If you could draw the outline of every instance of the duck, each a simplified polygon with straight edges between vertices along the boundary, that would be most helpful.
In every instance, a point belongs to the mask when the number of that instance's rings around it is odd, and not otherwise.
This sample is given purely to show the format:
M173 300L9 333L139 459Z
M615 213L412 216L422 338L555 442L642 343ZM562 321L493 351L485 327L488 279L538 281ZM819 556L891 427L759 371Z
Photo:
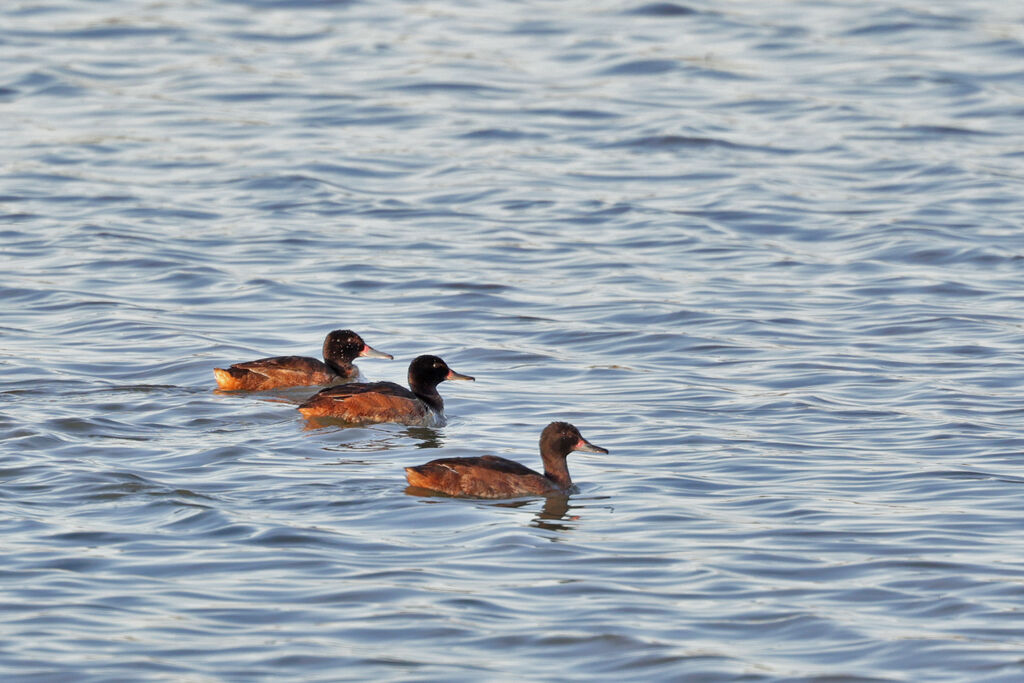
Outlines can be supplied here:
M540 451L545 470L542 474L514 461L496 456L442 458L417 466L404 468L410 486L458 497L483 498L491 499L536 496L568 495L574 488L567 466L567 455L575 451L608 454L608 450L588 442L576 427L570 423L555 421L546 426L540 435Z
M455 372L440 357L433 355L421 355L410 363L408 371L408 389L392 382L354 383L323 389L297 408L306 418L323 417L337 418L351 423L373 423L394 422L409 425L429 425L444 422L443 401L437 390L437 385L446 380L476 381L473 377Z
M278 356L234 364L226 369L214 368L214 374L219 388L223 390L243 390L254 391L299 386L332 384L353 380L359 376L359 369L351 362L358 357L393 359L392 355L378 351L370 346L353 330L332 330L327 334L323 346L323 362L312 357L296 356Z

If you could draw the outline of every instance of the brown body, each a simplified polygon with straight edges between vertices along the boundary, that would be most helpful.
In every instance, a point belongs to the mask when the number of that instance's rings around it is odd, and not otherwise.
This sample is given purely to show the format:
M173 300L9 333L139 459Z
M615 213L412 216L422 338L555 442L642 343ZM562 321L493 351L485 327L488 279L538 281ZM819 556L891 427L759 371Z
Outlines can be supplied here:
M495 456L488 455L479 457L451 458L432 461L423 465L405 468L408 482L412 486L442 492L452 496L484 498L504 498L533 495L542 496L565 493L569 488L562 488L542 474L511 460Z
M358 377L359 369L351 363L357 357L371 357L392 359L391 355L377 351L365 343L359 335L350 330L334 330L326 336L323 346L324 361L304 356L279 356L231 365L228 369L215 368L214 373L219 388L223 390L240 390L255 391L296 386L317 385L327 385L350 381Z
M349 365L347 373L341 374L315 358L296 356L284 356L263 359L233 365L226 369L215 368L214 372L219 388L226 390L242 390L255 391L294 386L313 385L325 385L352 379L358 376L358 369L353 365Z
M431 416L431 409L410 390L392 382L378 382L365 384L349 384L322 390L301 405L298 410L306 417L330 417L353 423L370 422L396 422L408 424L424 424Z
M570 492L573 485L567 468L566 457L570 452L578 450L601 453L609 452L586 441L572 424L554 421L543 430L540 441L541 456L544 464L544 475L516 462L496 456L467 457L438 459L419 466L405 468L407 479L411 486L459 497L490 498L506 498L528 496L566 495Z
M430 425L443 417L443 401L437 390L437 385L444 380L474 380L450 369L443 360L435 356L423 355L413 360L409 367L408 377L409 389L392 382L361 383L342 385L322 390L299 406L299 410L306 418L323 417L333 418L353 423L369 423L394 422L410 425Z

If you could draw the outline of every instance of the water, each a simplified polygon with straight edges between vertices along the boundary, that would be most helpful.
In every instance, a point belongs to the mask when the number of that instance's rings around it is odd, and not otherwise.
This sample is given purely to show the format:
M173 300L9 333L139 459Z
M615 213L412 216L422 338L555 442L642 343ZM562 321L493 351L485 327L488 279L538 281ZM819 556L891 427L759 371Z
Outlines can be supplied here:
M0 660L5 680L531 680L1020 680L1024 673L1024 473L1022 323L1024 296L1024 9L1002 0L628 3L598 2L37 2L24 0L0 8L0 372L0 531L3 541ZM397 360L359 363L368 379L402 381L412 356L435 352L478 382L445 384L446 427L309 428L294 409L307 390L229 396L213 391L212 367L273 354L317 354L326 331L349 326ZM406 495L402 467L444 456L499 454L538 467L537 435L551 419L569 420L611 454L570 456L579 492L567 500L470 501Z

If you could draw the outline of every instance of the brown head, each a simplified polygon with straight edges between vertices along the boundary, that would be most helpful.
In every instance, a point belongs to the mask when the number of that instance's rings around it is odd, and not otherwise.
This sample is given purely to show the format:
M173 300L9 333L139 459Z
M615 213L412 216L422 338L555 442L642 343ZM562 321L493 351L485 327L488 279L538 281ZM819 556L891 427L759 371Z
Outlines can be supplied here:
M356 333L350 330L334 330L327 335L323 347L323 357L329 365L349 366L356 357L365 357L393 359L391 355L376 350L371 347Z
M564 459L570 452L579 451L607 454L608 450L593 444L586 440L574 425L564 422L551 422L542 432L540 439L540 448L542 456L552 456Z
M564 422L551 422L542 432L540 439L540 450L545 469L545 476L555 482L565 490L572 485L565 460L570 452L581 451L608 454L608 450L593 444L586 440L574 425Z

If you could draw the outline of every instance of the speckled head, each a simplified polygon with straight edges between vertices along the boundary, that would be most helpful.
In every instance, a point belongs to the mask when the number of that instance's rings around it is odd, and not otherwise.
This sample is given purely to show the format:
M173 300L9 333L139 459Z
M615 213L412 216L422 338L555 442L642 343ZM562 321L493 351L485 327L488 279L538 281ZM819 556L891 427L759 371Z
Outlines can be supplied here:
M348 364L358 357L367 357L393 359L391 355L376 350L371 347L356 333L350 330L334 330L327 335L323 347L323 356L326 361L332 361L338 363Z
M542 456L564 458L573 451L580 451L607 454L608 450L593 444L586 440L574 425L564 422L551 422L542 432L540 439L540 448Z

